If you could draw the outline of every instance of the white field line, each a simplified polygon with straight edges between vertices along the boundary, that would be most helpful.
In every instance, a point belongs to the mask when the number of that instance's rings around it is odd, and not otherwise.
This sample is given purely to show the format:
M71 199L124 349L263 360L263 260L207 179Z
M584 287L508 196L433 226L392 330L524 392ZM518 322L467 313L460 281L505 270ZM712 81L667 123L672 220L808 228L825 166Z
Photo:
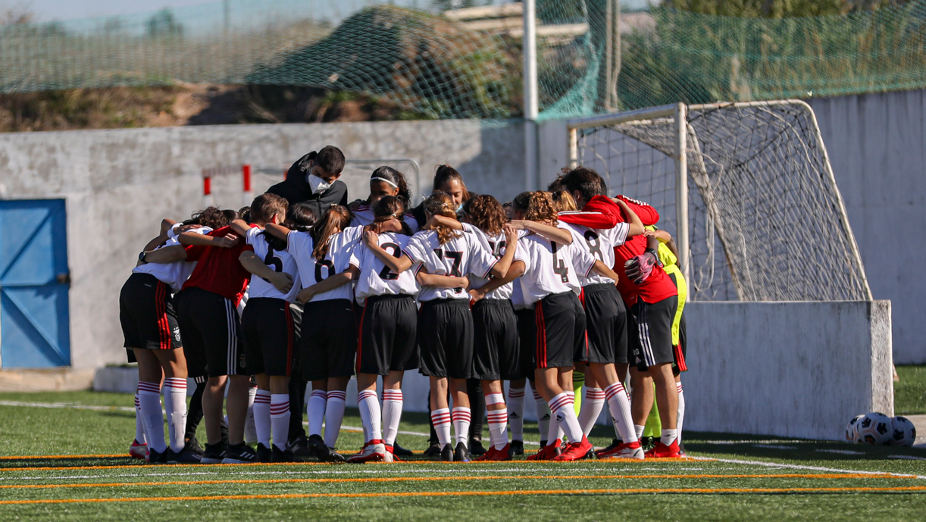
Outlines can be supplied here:
M61 409L65 408L70 409L98 411L122 411L135 412L135 407L117 406L106 406L84 405L73 403L62 403L64 402L52 403L24 402L14 401L4 401L0 400L0 406L27 407L46 408Z
M926 475L904 474L882 471L871 471L831 468L816 466L811 466L748 460L717 458L697 457L689 456L688 459L699 460L713 461L725 463L758 466L776 468L798 469L831 473L861 474L882 475L888 475L905 478L926 479Z
M757 448L768 449L785 450L790 451L798 449L796 446L792 446L773 444L753 444L752 446Z
M864 452L857 451L851 450L827 449L818 449L814 451L825 453L828 453L846 455L864 455Z

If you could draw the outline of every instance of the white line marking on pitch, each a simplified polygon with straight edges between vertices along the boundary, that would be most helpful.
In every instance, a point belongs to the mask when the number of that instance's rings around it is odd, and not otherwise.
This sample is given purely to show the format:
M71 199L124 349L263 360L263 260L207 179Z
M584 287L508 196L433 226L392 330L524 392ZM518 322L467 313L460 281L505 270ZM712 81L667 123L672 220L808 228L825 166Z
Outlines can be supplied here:
M27 407L47 408L58 409L66 408L71 409L99 411L124 411L135 412L135 408L122 406L106 406L84 405L73 403L44 403L30 402L4 401L0 400L0 406Z
M881 471L851 470L822 467L769 462L759 461L703 457L689 456L690 459L712 461L734 464L751 465L776 468L798 469L834 473L858 474L887 475L909 478L926 479L926 475L905 474Z
M767 449L786 450L790 451L798 449L794 446L781 445L773 444L752 444L753 447Z
M814 451L825 453L839 454L846 455L864 455L864 452L851 450L827 449L818 449Z

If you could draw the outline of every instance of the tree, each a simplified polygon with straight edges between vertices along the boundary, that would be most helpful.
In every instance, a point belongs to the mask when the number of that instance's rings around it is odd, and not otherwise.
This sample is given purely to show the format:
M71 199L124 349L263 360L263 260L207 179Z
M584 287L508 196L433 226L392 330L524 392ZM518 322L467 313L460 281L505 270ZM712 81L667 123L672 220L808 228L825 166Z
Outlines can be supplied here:
M183 27L170 9L164 8L153 15L145 22L147 35L154 38L159 37L178 37L183 35Z

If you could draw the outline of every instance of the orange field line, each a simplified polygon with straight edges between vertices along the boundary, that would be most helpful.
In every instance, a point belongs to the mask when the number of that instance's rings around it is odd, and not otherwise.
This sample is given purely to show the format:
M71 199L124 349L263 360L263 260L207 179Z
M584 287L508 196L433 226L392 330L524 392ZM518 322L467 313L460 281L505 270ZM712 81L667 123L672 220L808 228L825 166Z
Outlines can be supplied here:
M98 454L96 455L57 455L35 456L0 456L0 460L37 460L66 459L97 458L122 458L120 457L130 458L124 454Z
M0 489L49 489L72 488L156 486L179 485L257 484L345 483L376 482L462 481L479 480L575 480L598 479L610 480L657 479L700 479L755 478L759 479L774 478L833 479L910 479L914 477L903 477L887 474L665 474L625 475L487 475L453 476L379 477L351 478L296 478L274 479L225 479L178 481L155 481L104 483L37 484L17 485L0 485Z
M195 496L170 497L82 498L20 500L0 500L0 505L131 502L146 502L216 500L224 501L231 500L290 499L319 498L362 498L456 496L517 496L550 495L605 494L654 494L658 493L695 494L806 493L910 492L926 491L926 486L904 486L900 487L792 488L646 488L612 489L548 490L467 491L380 492L360 493L307 493Z

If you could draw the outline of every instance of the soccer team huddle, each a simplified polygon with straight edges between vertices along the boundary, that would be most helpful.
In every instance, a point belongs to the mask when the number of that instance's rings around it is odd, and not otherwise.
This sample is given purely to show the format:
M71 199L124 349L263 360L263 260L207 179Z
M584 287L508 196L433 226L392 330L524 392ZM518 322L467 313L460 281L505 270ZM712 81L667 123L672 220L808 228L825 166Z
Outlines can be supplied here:
M338 147L328 146L299 158L282 181L239 211L208 208L179 224L165 218L159 235L146 244L120 295L120 318L130 359L138 361L137 429L130 453L151 463L229 463L301 461L307 456L330 462L395 461L401 448L395 443L403 407L402 383L405 372L415 370L430 378L429 406L435 444L427 455L446 461L470 461L472 415L486 418L492 443L476 460L507 460L524 453L524 390L529 379L537 407L540 450L527 459L566 461L595 457L632 459L678 457L684 404L679 374L685 370L683 306L686 290L670 235L655 226L660 216L652 206L622 195L609 197L602 177L587 167L567 168L546 191L525 191L504 205L491 195L469 193L459 172L444 164L436 169L432 193L414 208L403 173L384 165L370 174L368 197L348 203L346 184L338 180L346 159ZM355 377L365 444L356 455L343 455L336 450L350 377ZM613 445L596 451L586 438L606 405L616 433ZM662 428L658 442L645 453L640 440L655 399ZM307 405L308 445L293 447L293 432L301 430L306 381L312 385ZM573 372L584 373L585 398L576 412ZM206 448L200 448L194 434L201 418L206 428ZM185 399L188 376L198 384L188 412ZM168 428L166 440L160 395L163 391ZM482 397L476 397L466 383L479 382ZM376 390L381 376L382 404Z

